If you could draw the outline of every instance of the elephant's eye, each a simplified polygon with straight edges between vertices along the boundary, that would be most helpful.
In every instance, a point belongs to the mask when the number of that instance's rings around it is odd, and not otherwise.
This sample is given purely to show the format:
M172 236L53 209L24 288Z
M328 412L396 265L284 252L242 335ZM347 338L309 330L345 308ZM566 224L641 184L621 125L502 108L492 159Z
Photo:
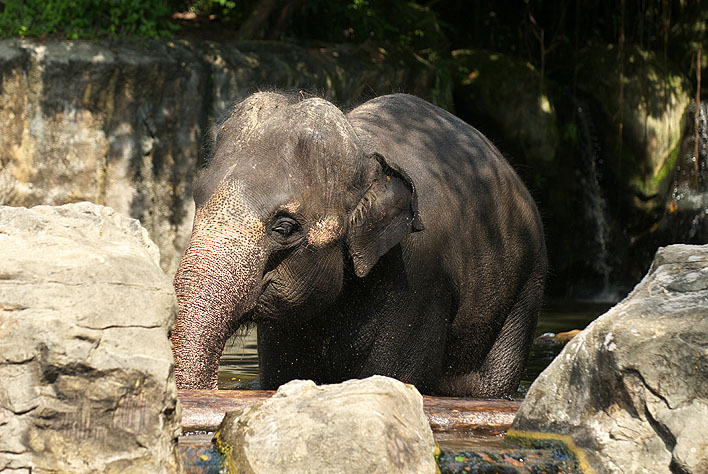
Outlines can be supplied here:
M299 226L297 222L290 218L280 218L275 224L271 230L279 234L284 237L287 237L291 235L299 229Z

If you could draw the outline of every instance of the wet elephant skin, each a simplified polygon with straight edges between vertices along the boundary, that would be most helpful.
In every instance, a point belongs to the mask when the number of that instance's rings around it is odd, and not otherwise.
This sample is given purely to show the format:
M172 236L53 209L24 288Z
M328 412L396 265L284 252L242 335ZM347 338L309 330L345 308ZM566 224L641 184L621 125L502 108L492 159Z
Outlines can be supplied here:
M547 262L542 226L536 206L522 182L496 148L475 129L449 113L421 99L406 94L382 95L345 114L327 100L263 91L246 98L215 126L205 145L207 158L194 183L196 211L193 234L174 281L180 310L172 335L177 383L180 388L216 388L218 361L227 338L241 327L257 324L261 384L269 389L296 378L328 383L377 374L387 375L415 385L424 393L458 396L495 397L514 393L529 351L541 303Z

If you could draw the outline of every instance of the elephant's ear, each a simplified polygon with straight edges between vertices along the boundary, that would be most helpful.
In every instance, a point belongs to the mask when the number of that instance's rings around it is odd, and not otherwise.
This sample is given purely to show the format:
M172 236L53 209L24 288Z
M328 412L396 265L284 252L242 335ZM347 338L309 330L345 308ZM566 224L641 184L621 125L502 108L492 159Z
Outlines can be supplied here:
M365 158L369 160L368 178L370 186L350 216L347 237L347 246L353 262L356 275L360 277L366 276L379 258L397 244L409 233L424 230L418 211L416 190L413 182L405 171L394 165L389 165L381 154L375 153Z

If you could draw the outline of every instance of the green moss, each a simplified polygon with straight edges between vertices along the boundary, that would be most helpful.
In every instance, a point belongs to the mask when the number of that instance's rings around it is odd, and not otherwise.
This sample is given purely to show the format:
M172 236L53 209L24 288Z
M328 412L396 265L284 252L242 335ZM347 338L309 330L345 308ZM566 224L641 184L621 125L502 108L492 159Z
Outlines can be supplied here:
M213 442L217 449L220 454L224 456L228 456L232 450L232 445L224 442L222 438L223 438L221 431L217 431L213 438Z
M528 431L509 429L505 437L505 442L514 446L529 449L551 449L564 451L567 455L575 458L579 469L585 474L595 474L595 470L590 464L587 458L587 454L583 448L577 445L571 436L551 433Z
M217 451L222 457L221 463L228 473L237 473L232 462L231 455L233 449L233 445L224 441L223 436L221 430L217 431L212 439L212 441Z
M662 189L670 177L676 165L681 148L681 140L677 140L676 144L663 164L656 174L645 179L637 176L631 181L630 185L641 194L645 196L652 196L662 193Z

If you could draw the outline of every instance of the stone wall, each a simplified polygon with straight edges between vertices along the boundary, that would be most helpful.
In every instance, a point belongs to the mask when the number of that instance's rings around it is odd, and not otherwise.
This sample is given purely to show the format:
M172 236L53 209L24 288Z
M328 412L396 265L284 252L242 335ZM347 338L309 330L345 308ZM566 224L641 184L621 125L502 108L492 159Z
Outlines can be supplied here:
M141 221L161 250L161 266L169 275L174 272L190 232L193 212L191 196L192 176L198 161L200 139L212 121L231 105L257 89L302 89L325 97L346 108L381 94L404 91L435 100L455 112L485 134L501 149L529 187L544 216L552 273L546 288L556 296L569 298L621 294L643 276L658 245L679 242L704 243L707 218L702 209L682 209L683 202L672 191L677 173L689 173L686 182L698 182L681 159L681 140L687 137L682 121L689 103L690 81L651 53L635 50L627 51L626 83L619 80L616 50L600 46L581 52L576 79L546 76L521 59L483 51L456 51L436 65L407 52L385 50L372 44L305 47L284 42L128 41L50 41L2 40L0 50L0 205L58 204L86 200L110 206Z

